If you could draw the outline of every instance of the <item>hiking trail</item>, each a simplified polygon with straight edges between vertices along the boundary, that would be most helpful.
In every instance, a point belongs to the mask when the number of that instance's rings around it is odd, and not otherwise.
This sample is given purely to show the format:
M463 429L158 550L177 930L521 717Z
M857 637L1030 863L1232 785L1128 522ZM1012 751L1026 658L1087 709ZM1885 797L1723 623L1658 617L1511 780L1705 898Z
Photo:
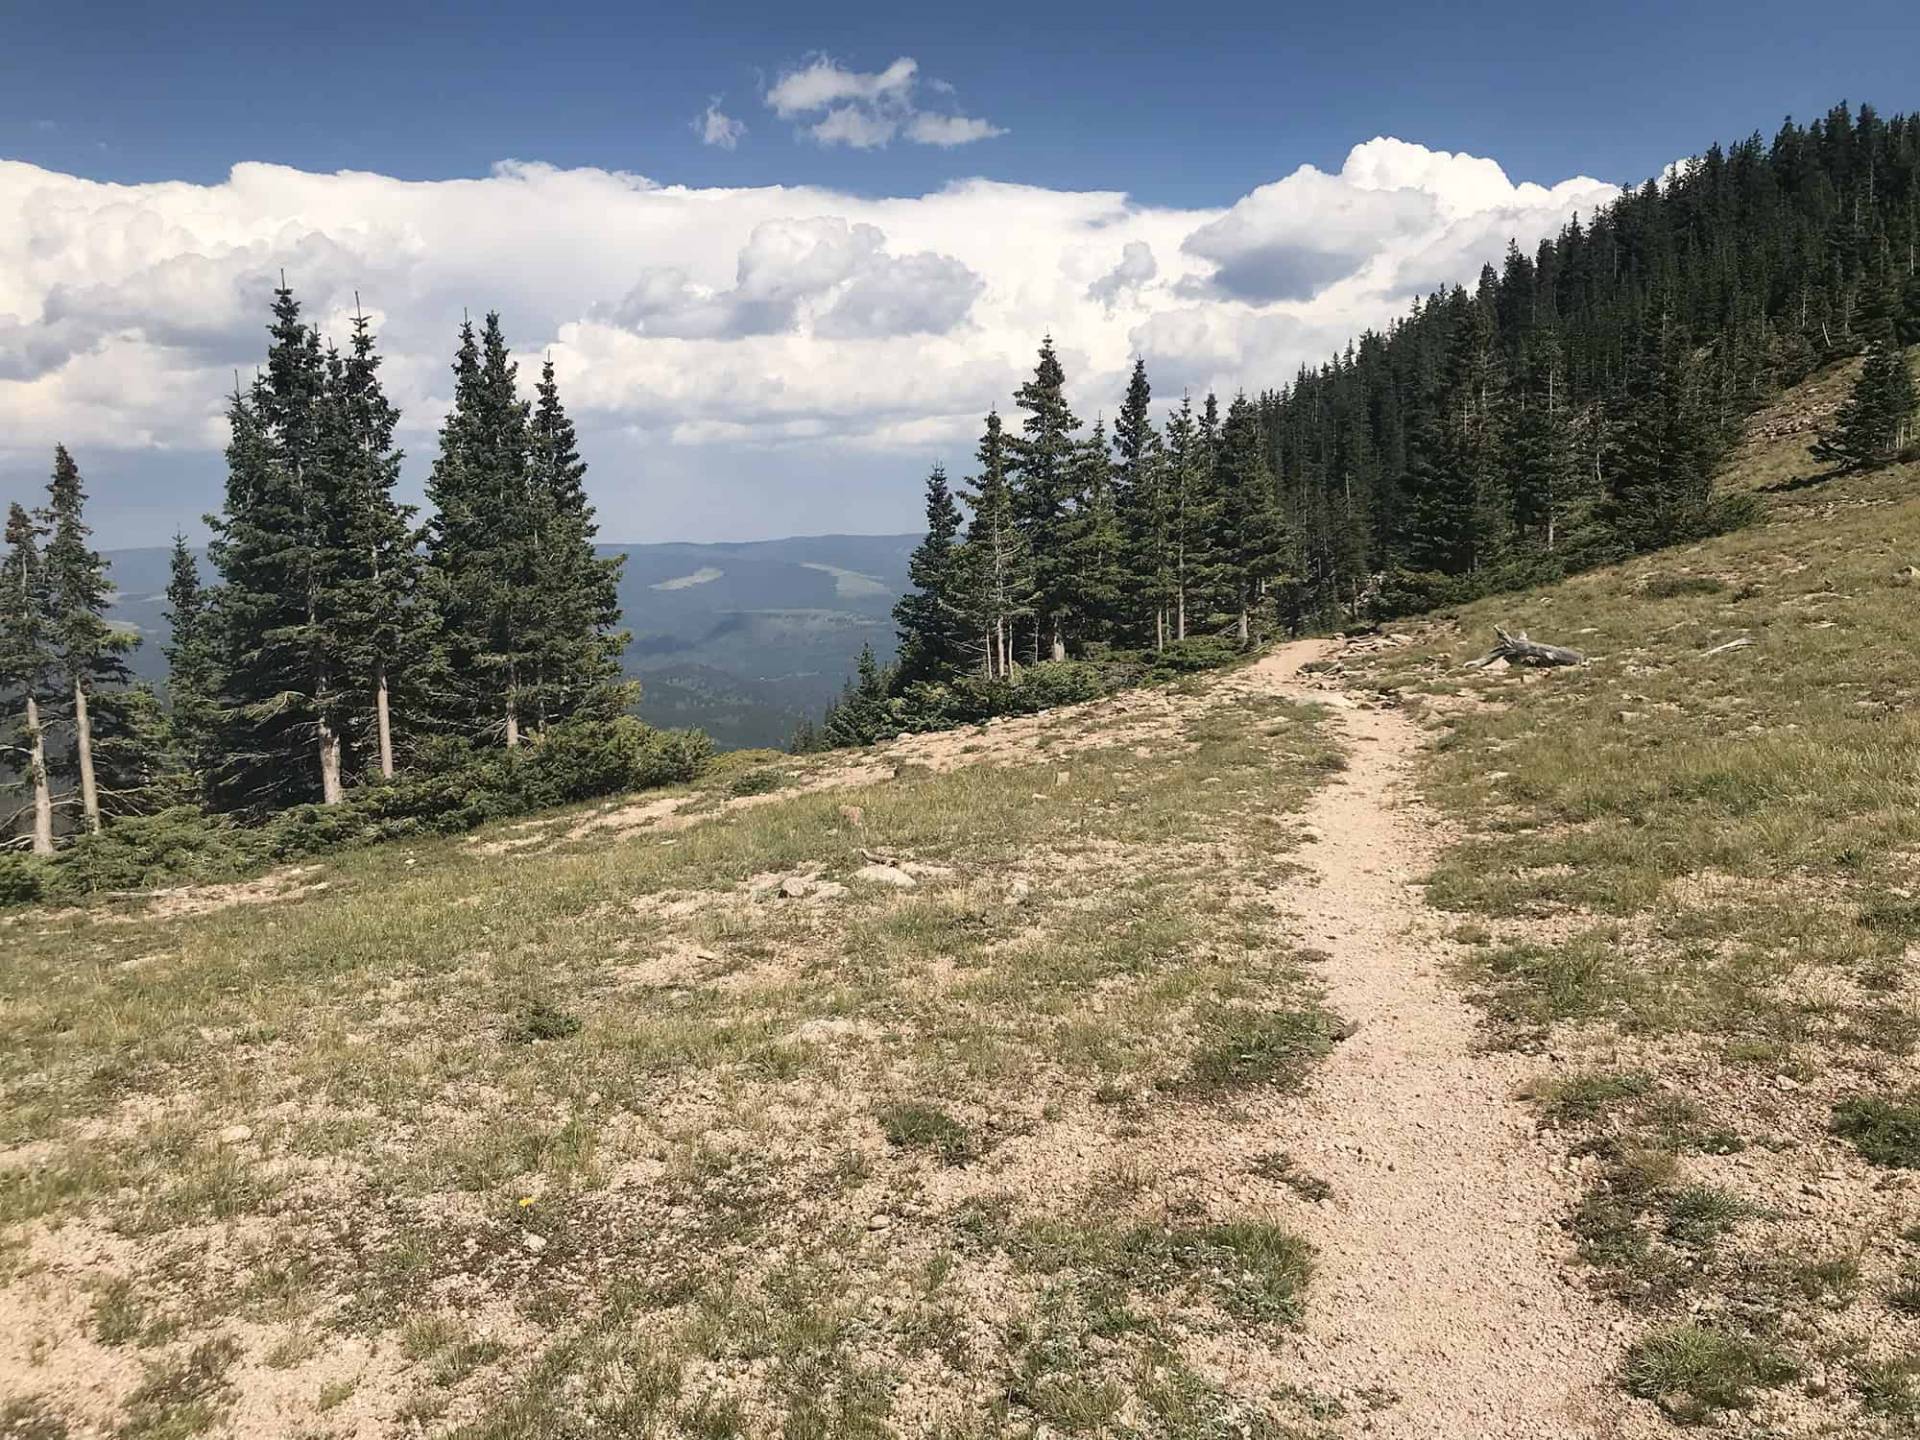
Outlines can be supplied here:
M1515 1092L1540 1062L1478 1048L1476 1013L1443 974L1449 947L1420 890L1445 824L1416 797L1411 774L1421 732L1405 713L1306 685L1300 667L1332 652L1331 641L1283 645L1236 681L1252 691L1327 704L1348 760L1346 771L1313 797L1303 817L1314 836L1296 855L1311 876L1285 893L1302 944L1326 956L1314 966L1331 1009L1360 1028L1334 1050L1283 1123L1283 1148L1334 1188L1302 1225L1318 1256L1303 1325L1284 1368L1301 1388L1343 1397L1346 1432L1408 1440L1605 1440L1624 1435L1620 1395L1609 1382L1624 1339L1570 1273L1568 1245L1555 1222L1571 1208L1572 1190Z

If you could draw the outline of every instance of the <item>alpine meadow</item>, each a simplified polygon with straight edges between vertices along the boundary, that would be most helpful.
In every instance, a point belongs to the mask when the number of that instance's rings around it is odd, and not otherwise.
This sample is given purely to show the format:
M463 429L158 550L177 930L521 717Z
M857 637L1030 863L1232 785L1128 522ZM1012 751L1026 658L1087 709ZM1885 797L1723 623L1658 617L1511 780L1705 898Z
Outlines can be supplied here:
M768 8L761 65L726 60L717 17L406 15L294 76L287 15L31 17L1 132L0 311L0 1001L0 1438L880 1440L1676 1440L1896 1440L1920 1426L1920 116L1849 102L1731 141L1674 127L1752 112L1752 91L1920 54L1920 28L1894 6L1843 38L1796 16L1765 46L1718 0L1710 64L1694 17L1614 16L1656 68L1602 80L1585 19L1434 31L1392 5L1373 59L1353 47L1358 15L1278 42L1170 36L1138 54L1132 16L804 17L843 59ZM1492 161L1380 137L1248 191L1246 131L1303 156L1359 125L1507 137L1528 173L1636 164L1644 183L1513 181ZM50 82L68 59L100 99L85 113Z

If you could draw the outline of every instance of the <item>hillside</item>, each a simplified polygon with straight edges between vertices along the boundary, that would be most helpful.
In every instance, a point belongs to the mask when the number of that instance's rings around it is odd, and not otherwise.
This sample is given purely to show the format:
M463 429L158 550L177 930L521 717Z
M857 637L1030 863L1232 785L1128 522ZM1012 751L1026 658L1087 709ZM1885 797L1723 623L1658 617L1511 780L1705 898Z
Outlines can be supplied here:
M6 1237L0 1382L17 1433L849 1436L1672 1437L1701 1420L1750 1436L1903 1436L1920 1412L1920 1009L1916 1006L1920 464L1821 480L1805 443L1846 376L1826 373L1757 415L1722 484L1759 495L1764 516L1748 529L1348 640L1297 640L1234 670L1028 717L821 757L731 758L695 785L283 870L258 881L0 917L0 1222ZM1463 669L1499 623L1589 652L1574 670ZM727 557L662 556L651 585L726 568Z
M889 657L895 641L890 608L906 584L905 560L918 536L818 536L739 544L602 545L599 552L627 558L619 590L625 624L633 636L624 656L627 673L643 680L641 715L655 724L704 728L725 748L784 745L801 718L814 719L839 692L864 644ZM111 616L139 631L144 642L131 658L136 675L159 681L165 674L167 549L158 547L106 552L119 593Z

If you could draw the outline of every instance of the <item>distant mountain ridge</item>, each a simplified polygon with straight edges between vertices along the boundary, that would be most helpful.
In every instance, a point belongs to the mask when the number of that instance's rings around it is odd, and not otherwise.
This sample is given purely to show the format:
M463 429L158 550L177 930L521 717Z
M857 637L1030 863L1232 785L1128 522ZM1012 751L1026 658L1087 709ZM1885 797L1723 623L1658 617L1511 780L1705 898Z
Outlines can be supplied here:
M744 543L611 544L599 547L602 554L626 556L619 592L631 640L625 654L627 672L642 681L641 715L656 724L699 726L727 748L783 744L802 717L815 717L839 692L864 643L890 658L895 642L890 608L907 586L907 561L919 535L813 535ZM170 635L163 608L169 553L163 546L106 551L119 592L111 616L141 633L144 642L131 659L137 675L158 680L166 671L161 649Z

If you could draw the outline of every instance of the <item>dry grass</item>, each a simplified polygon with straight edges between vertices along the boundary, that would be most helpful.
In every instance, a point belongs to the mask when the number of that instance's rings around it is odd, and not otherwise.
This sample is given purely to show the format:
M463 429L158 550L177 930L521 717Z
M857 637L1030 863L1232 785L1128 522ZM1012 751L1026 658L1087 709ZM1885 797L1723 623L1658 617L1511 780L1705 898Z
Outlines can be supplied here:
M134 907L27 913L5 921L0 979L0 1302L14 1319L0 1362L21 1425L116 1430L127 1435L372 1433L407 1426L474 1438L646 1433L777 1435L1108 1433L1123 1425L1171 1436L1279 1435L1297 1416L1293 1398L1208 1369L1213 1336L1289 1325L1311 1260L1285 1223L1300 1201L1286 1183L1235 1167L1233 1137L1312 1065L1331 1027L1284 934L1291 813L1335 763L1311 710L1202 686L1103 704L1115 745L1077 711L887 755L734 767L676 808L586 831L578 815L462 841L345 855L294 898L158 916ZM911 889L860 880L876 855L915 877Z

